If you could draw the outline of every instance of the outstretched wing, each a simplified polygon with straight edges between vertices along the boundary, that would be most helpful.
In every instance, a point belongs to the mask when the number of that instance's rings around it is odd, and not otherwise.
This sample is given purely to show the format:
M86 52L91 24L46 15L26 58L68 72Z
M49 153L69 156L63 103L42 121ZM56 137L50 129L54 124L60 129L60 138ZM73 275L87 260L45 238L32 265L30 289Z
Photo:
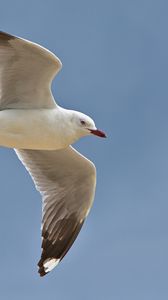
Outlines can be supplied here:
M50 88L54 76L58 73L62 66L61 61L52 53L46 49L34 43L8 34L0 31L0 110L11 108L51 108L57 106L53 98Z
M42 233L42 253L41 258L38 264L40 276L43 276L54 268L65 255L75 240L89 211L93 203L96 181L96 172L95 167L92 162L91 162L71 147L61 150L48 151L34 150L15 150L18 156L29 172L33 179L37 189L42 195L43 202Z

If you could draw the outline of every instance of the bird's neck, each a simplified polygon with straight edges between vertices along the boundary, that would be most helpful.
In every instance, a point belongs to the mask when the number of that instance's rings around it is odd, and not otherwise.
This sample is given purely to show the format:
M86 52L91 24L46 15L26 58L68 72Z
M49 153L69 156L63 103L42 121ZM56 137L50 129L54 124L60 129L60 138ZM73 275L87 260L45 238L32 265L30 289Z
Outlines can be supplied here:
M62 139L62 143L67 145L67 146L73 143L78 140L81 136L80 134L73 125L72 119L73 117L73 111L65 109L61 107L57 107L59 108L55 109L55 123L56 129L60 134L60 138Z

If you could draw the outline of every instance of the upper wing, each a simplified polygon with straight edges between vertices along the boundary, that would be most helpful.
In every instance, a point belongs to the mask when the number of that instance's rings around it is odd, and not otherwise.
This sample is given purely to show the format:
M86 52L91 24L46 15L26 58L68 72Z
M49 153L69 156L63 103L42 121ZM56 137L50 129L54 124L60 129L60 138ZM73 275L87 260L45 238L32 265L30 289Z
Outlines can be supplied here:
M58 73L62 66L61 61L52 53L46 49L36 44L0 31L0 110L8 108L51 108L56 106L50 89L51 83L55 75Z
M18 156L29 172L33 179L37 189L42 194L43 204L42 231L42 253L41 258L38 264L40 276L43 276L54 268L65 255L75 240L88 213L91 207L94 197L96 181L96 172L95 167L92 162L91 162L71 147L61 150L48 151L38 150L15 150Z

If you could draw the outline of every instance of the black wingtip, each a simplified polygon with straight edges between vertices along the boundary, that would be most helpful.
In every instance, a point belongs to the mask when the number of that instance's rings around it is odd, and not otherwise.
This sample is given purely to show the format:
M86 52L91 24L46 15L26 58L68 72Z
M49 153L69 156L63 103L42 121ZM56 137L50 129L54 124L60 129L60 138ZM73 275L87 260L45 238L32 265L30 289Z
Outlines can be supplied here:
M40 267L38 271L38 272L41 278L42 277L43 277L49 273L47 272L45 272L44 267Z
M40 275L42 277L49 273L52 269L56 267L56 266L60 261L60 259L57 259L53 257L49 258L44 260L42 257L38 263L39 270L38 271L38 272Z
M40 275L40 276L44 276L56 267L66 254L72 245L76 238L83 224L84 220L83 218L82 223L75 214L71 214L67 219L62 219L58 221L57 222L57 230L55 234L59 233L56 240L54 241L50 240L50 236L48 230L46 230L44 226L42 232L42 251L41 258L38 263L39 270L38 271Z
M45 276L47 274L44 269L43 264L43 262L41 258L37 265L39 267L38 272L40 276L41 277Z

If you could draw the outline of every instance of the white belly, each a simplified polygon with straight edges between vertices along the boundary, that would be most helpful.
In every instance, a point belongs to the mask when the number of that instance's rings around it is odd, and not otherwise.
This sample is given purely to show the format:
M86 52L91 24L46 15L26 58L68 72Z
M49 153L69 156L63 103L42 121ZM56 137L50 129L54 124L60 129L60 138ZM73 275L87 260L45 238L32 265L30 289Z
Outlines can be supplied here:
M8 110L0 111L0 146L20 149L53 150L64 148L71 143L61 135L61 132L55 111L55 110L38 109L32 110L10 109Z

